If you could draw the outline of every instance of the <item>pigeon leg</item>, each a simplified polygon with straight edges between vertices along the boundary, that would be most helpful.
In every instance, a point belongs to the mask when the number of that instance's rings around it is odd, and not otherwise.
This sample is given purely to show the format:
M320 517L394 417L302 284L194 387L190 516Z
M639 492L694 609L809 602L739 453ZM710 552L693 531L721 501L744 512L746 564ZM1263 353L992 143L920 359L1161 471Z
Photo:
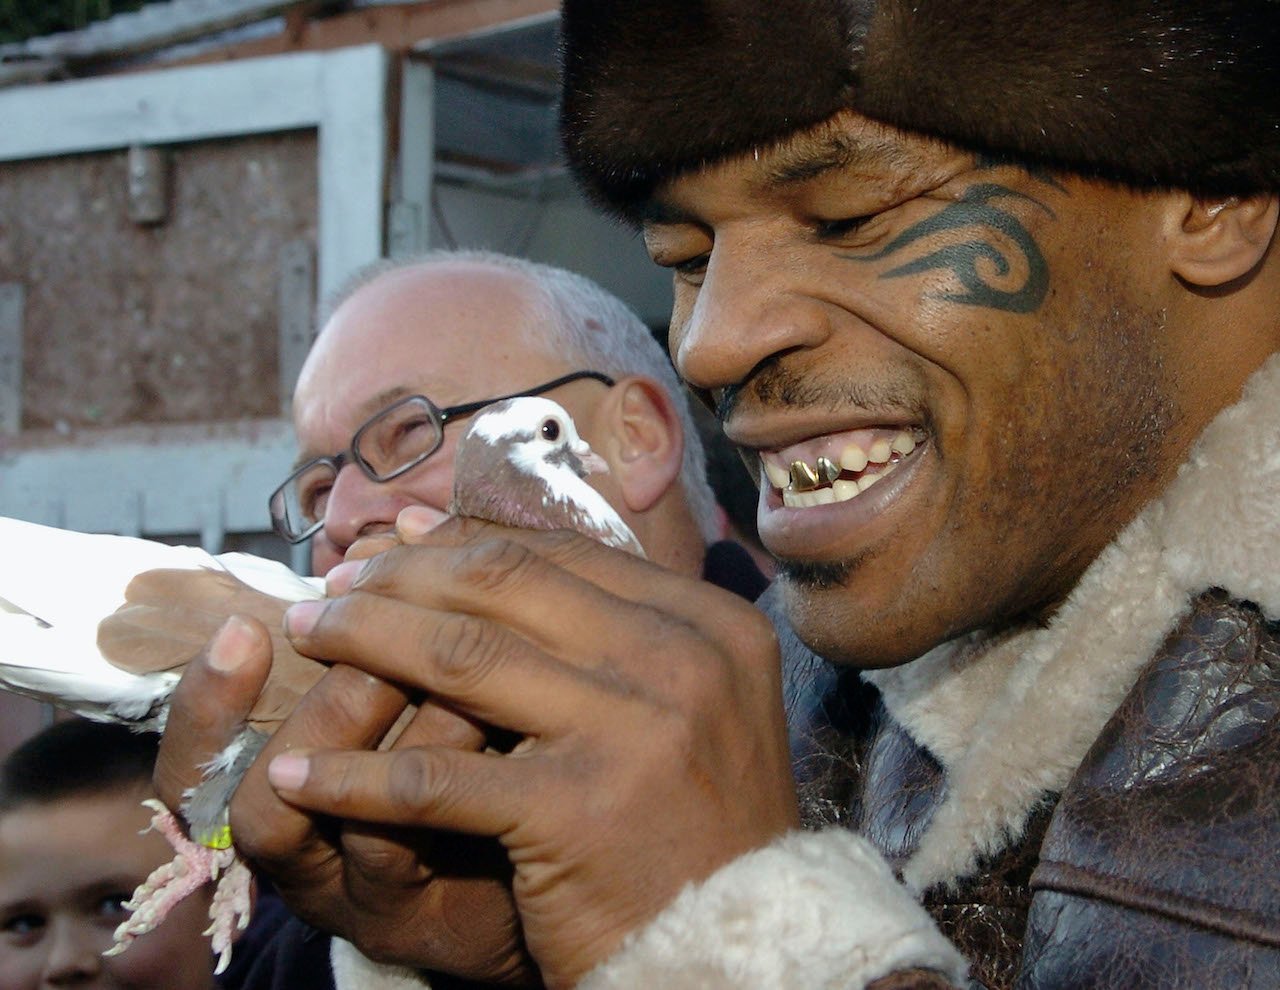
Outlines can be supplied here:
M209 848L187 838L177 820L160 801L149 800L142 803L154 811L151 825L169 841L176 854L173 860L157 868L138 888L126 906L132 913L130 919L119 926L114 934L115 944L105 955L122 953L135 938L158 927L175 905L210 881L219 882L209 911L213 922L206 934L213 934L213 950L220 955L217 972L222 972L229 961L233 934L247 925L250 905L250 872L232 848Z
M212 936L211 943L212 951L219 956L214 975L221 974L230 962L233 943L237 933L244 930L249 922L252 904L251 895L252 875L246 863L234 854L233 850L228 849L221 851L232 855L231 862L217 881L210 909L211 924L204 934Z

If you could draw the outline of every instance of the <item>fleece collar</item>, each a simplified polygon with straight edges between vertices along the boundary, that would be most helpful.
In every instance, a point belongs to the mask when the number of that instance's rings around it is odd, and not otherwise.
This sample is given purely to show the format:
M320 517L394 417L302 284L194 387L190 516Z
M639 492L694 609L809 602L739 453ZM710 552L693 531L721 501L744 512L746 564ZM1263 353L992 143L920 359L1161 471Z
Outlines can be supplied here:
M1048 626L1015 630L998 637L968 636L942 645L907 666L863 673L880 690L890 713L947 768L948 793L903 872L904 880L918 891L971 874L978 861L1019 838L1031 809L1048 794L1061 792L1158 647L1200 592L1215 586L1257 604L1269 619L1280 618L1280 586L1274 551L1280 544L1280 355L1274 355L1251 378L1239 403L1223 411L1208 427L1164 494L1146 507L1089 568Z

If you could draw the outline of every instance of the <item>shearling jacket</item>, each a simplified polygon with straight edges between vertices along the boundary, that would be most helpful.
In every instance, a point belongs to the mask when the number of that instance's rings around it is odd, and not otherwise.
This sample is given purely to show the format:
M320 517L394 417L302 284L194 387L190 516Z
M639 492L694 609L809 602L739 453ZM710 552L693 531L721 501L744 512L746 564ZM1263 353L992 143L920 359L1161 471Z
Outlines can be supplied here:
M1210 424L1176 478L1097 558L1047 626L961 637L898 669L864 673L837 670L809 653L782 624L787 704L797 769L808 808L832 824L789 836L739 859L681 896L582 983L584 990L643 987L826 988L945 986L1048 988L1258 988L1280 986L1280 570L1280 355L1254 374L1241 400Z

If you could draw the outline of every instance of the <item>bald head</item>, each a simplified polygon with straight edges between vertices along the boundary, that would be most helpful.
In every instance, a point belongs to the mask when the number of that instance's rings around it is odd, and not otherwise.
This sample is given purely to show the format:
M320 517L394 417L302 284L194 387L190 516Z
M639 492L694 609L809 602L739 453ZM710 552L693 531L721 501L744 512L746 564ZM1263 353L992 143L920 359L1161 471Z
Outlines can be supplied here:
M304 365L293 399L301 462L347 450L354 434L369 418L405 396L426 395L439 409L526 390L579 370L598 370L620 379L648 376L641 389L653 401L638 403L674 435L678 461L669 485L692 503L679 511L696 519L691 540L699 555L715 514L696 437L684 448L689 410L664 352L642 324L621 302L578 275L520 260L481 253L435 253L415 262L383 262L361 273L337 298ZM400 509L411 504L433 508L443 520L452 495L452 450L465 425L447 427L441 449L401 477L385 483L374 482L352 466L340 472L328 493L324 527L313 541L313 568L321 574L341 560L347 548L361 536L391 528ZM614 391L591 379L557 387L553 397L567 407L592 445L608 450L607 436L622 424L618 404L605 401ZM597 482L607 499L625 501L625 478L607 477ZM631 512L649 512L645 504Z

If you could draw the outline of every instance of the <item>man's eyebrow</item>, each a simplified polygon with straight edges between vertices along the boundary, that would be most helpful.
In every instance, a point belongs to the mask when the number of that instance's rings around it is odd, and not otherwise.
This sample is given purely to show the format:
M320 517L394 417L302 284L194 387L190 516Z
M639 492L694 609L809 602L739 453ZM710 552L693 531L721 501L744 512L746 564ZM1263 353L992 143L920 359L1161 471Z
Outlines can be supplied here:
M366 400L359 407L361 414L367 417L372 416L398 400L417 393L406 385L397 385L385 389Z
M641 225L653 224L658 225L674 225L695 222L693 215L678 207L655 196L651 196L640 204L637 210L637 219Z
M775 152L776 159L767 170L764 181L766 186L779 187L801 184L835 171L856 168L879 171L916 168L921 164L919 158L900 145L890 141L872 138L854 138L845 133L831 134L819 142L804 141L783 147Z
M400 385L387 388L361 403L359 409L362 419L367 419L400 399L417 393L407 386ZM332 456L346 451L314 453L303 449L296 456L290 470L294 471L313 460L319 456Z
M919 171L927 165L924 157L900 143L878 136L856 137L843 133L833 133L820 138L805 137L768 151L773 158L758 185L760 192L766 192L802 184L832 172L850 169L865 171L869 177ZM655 194L643 201L637 208L637 218L641 225L675 225L699 222L695 215Z

